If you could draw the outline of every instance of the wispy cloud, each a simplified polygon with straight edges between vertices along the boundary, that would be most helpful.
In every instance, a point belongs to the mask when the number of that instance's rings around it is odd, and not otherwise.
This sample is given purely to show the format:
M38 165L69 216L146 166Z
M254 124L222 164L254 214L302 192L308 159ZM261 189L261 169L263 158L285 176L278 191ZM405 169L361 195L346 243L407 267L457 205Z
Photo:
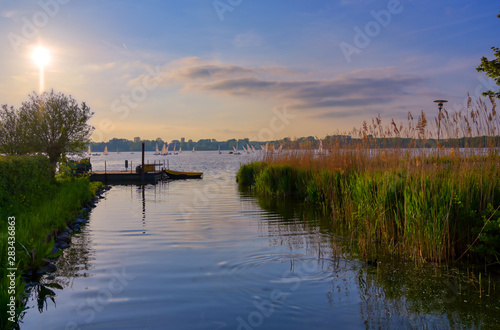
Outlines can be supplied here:
M176 85L184 92L202 92L215 94L224 97L241 97L273 100L310 116L317 116L327 118L343 116L349 116L349 109L355 109L359 114L359 109L366 107L379 107L389 104L404 95L416 94L425 79L420 76L400 73L398 69L393 67L377 68L358 70L329 79L310 79L315 73L299 73L291 69L279 67L249 67L224 63L206 63L198 58L185 58L165 65L162 78L163 84L170 86Z

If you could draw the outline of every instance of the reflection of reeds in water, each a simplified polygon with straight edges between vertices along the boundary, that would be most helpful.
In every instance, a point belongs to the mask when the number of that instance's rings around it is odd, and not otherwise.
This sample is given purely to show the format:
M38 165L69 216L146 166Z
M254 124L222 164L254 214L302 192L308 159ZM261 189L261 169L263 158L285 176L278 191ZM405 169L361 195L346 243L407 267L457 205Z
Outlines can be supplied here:
M335 223L344 225L352 234L352 239L357 241L363 254L371 255L378 242L387 252L407 255L417 259L440 261L457 259L478 236L473 231L474 227L481 226L483 213L490 203L495 208L500 205L500 158L498 154L500 121L493 98L490 105L481 100L472 106L470 100L466 110L452 114L444 110L434 123L436 127L431 128L423 111L416 121L409 113L407 125L397 124L393 121L385 127L379 117L346 135L339 135L325 139L322 146L327 150L326 154L318 154L312 149L303 149L266 155L263 162L243 165L238 174L240 184L253 185L257 192L281 196L295 195L321 205L330 212ZM434 139L440 121L442 139L438 142Z
M351 299L356 300L363 323L368 328L424 328L428 327L451 328L494 328L498 323L498 314L496 308L500 293L497 291L498 278L481 278L482 268L462 270L450 267L431 265L417 265L413 262L401 260L397 257L383 257L372 267L367 263L355 261L359 253L358 246L340 236L346 237L349 233L336 226L310 205L287 199L271 198L257 194L258 205L264 210L269 211L269 217L264 216L261 229L264 237L269 237L269 244L285 247L284 251L303 251L301 255L285 255L281 258L292 258L293 270L303 280L309 280L320 275L321 279L330 282L326 297L331 306L347 306ZM377 244L372 244L372 253L376 253ZM329 235L321 235L326 231Z

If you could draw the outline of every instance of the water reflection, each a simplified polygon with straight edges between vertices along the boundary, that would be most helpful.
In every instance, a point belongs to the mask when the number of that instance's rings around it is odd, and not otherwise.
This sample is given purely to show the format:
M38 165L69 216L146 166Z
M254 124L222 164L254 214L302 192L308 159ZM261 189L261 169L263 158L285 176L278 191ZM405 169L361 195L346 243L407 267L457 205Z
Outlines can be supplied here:
M467 269L449 268L428 264L420 265L391 256L382 257L378 262L367 262L358 258L357 246L341 228L334 228L328 218L324 216L322 211L296 200L290 200L253 196L249 191L240 189L240 197L246 201L253 199L258 206L267 211L267 215L262 217L263 222L260 227L261 235L269 235L269 245L283 246L296 254L302 250L303 255L293 257L317 264L317 270L308 272L298 271L306 280L318 280L317 276L321 273L321 279L330 281L330 288L325 294L331 308L344 303L355 295L359 298L359 314L367 328L493 328L500 324L500 277L492 275L487 280L483 277L480 288L477 270L475 275L467 274Z
M350 235L333 226L321 211L302 202L254 197L247 191L239 191L234 176L241 158L222 156L207 154L195 160L196 155L183 156L187 164L206 173L204 180L167 182L152 186L114 186L91 213L89 223L72 240L71 246L57 262L59 270L50 278L44 278L43 287L34 288L30 304L33 308L25 318L24 328L62 329L69 325L75 328L111 329L164 328L167 323L171 329L234 329L243 324L242 328L274 329L279 328L296 329L416 327L420 328L457 325L491 327L498 323L498 280L492 280L488 298L484 287L482 298L478 298L477 283L469 280L471 276L457 270L417 266L396 259L382 258L372 266L361 260ZM97 308L92 307L97 298L100 302Z
M48 309L51 303L56 308L57 291L72 287L76 278L92 276L90 271L94 268L92 263L95 253L89 232L85 226L80 233L75 233L72 237L72 242L69 248L65 249L63 255L53 261L57 268L55 273L42 277L39 282L26 283L26 293L29 298L27 305L30 309L36 307L41 314Z

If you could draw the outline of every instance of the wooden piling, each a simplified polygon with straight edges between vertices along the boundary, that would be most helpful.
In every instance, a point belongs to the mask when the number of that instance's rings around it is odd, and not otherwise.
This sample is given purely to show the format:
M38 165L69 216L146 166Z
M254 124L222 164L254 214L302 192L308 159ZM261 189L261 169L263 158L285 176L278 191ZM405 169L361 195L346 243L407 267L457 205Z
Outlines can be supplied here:
M145 144L146 143L142 142L142 158L141 175L141 184L144 184L144 180L145 176L144 176L145 156Z

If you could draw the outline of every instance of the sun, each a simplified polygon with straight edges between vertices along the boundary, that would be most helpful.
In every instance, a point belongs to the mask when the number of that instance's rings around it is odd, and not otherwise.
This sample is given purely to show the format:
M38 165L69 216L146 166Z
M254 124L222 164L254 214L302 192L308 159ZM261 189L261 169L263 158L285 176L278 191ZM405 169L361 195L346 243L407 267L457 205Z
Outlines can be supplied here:
M32 55L32 59L37 66L41 68L45 67L50 61L51 59L49 51L46 47L40 46L36 46L33 51Z

